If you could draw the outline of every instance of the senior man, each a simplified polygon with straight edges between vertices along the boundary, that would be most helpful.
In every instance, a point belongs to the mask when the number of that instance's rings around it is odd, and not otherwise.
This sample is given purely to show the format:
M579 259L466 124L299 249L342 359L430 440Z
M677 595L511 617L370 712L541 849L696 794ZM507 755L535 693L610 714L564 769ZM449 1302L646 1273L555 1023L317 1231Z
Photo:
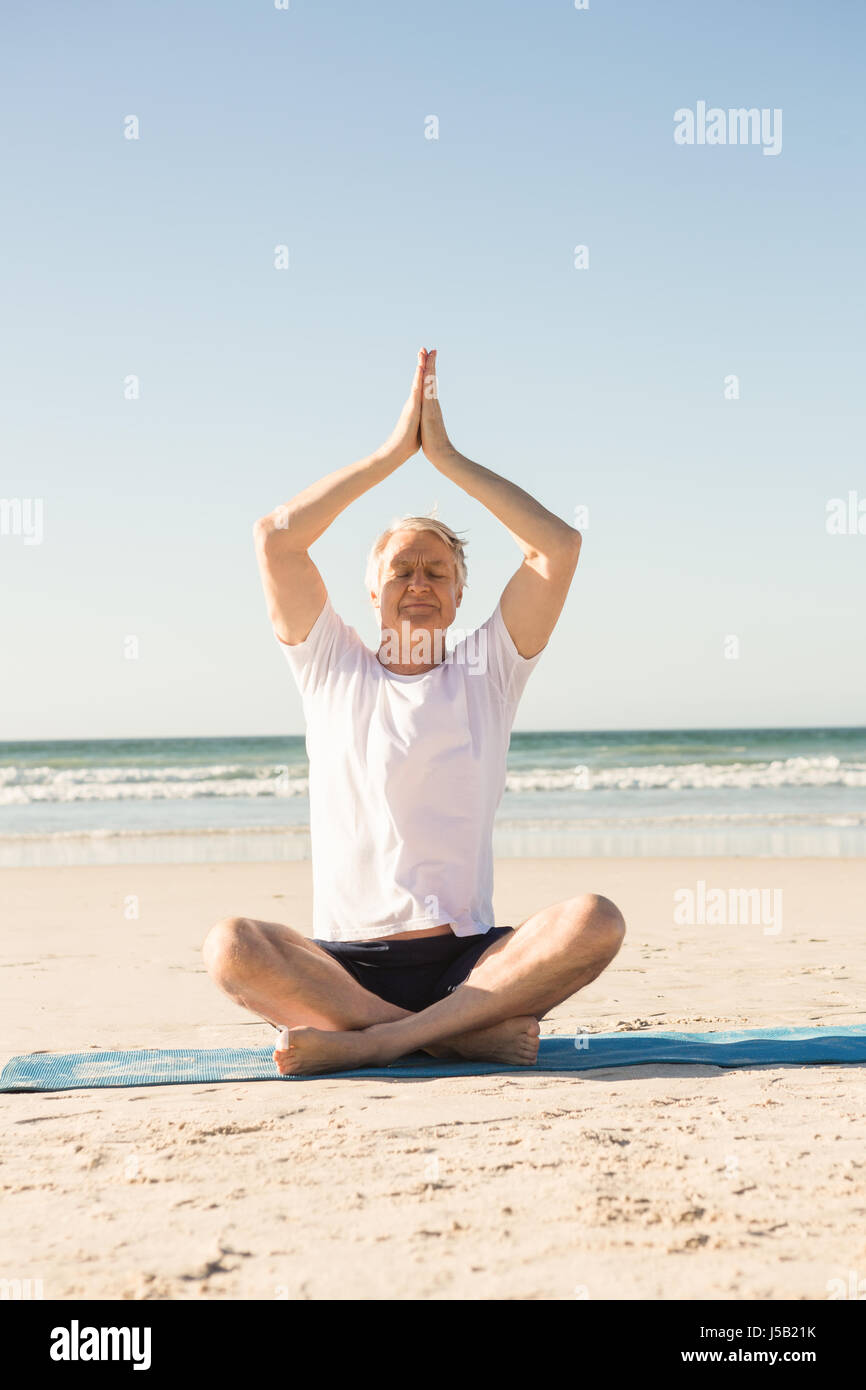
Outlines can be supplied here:
M313 940L287 925L239 917L222 920L208 933L203 954L211 977L237 1003L275 1026L288 1029L288 1046L273 1053L280 1073L310 1074L381 1065L420 1048L434 1055L528 1066L536 1061L541 1017L597 977L616 955L625 933L622 915L609 899L589 892L541 908L518 927L494 925L492 824L504 787L510 733L519 700L561 613L578 561L581 535L524 490L455 450L446 433L436 385L436 351L421 350L408 400L388 441L373 454L322 479L255 525L258 559L274 632L302 695L307 728L314 902ZM515 539L524 556L487 622L447 652L444 635L454 622L467 578L464 546L456 532L431 517L406 517L379 536L369 557L368 586L382 632L375 652L336 614L309 549L350 503L401 467L420 447L433 467L487 507Z

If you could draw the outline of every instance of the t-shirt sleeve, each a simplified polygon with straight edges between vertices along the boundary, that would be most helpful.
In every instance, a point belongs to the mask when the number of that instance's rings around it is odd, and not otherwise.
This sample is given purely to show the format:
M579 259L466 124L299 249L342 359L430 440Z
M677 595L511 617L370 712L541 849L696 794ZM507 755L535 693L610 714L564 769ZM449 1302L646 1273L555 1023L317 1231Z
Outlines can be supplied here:
M350 653L363 644L355 631L342 621L327 596L322 609L304 642L290 645L276 639L305 701L315 696L324 686L330 675L335 673L341 661Z
M530 658L523 657L518 651L501 614L501 607L498 603L493 613L475 635L477 656L491 683L504 702L513 718L528 679L543 654L543 650Z

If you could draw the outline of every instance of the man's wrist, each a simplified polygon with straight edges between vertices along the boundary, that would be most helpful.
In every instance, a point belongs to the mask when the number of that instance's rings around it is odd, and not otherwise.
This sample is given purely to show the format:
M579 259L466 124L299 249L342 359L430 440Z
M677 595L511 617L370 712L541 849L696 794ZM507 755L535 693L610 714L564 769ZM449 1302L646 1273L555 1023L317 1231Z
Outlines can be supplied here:
M407 461L408 455L388 446L383 446L371 454L367 461L382 472L383 477L394 471Z
M463 456L449 443L438 447L427 455L429 461L437 468L446 471L450 465L458 463Z

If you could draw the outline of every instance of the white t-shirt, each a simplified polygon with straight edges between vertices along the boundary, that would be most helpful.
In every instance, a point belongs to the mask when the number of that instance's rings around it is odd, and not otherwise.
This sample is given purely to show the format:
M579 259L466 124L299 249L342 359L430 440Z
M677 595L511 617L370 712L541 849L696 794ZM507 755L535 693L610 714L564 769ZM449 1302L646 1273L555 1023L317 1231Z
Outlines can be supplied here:
M314 937L332 941L359 940L451 923L458 937L483 933L493 926L493 820L504 788L510 732L523 689L542 652L527 660L518 653L497 606L492 616L429 672L409 676L391 673L327 600L305 642L281 646L302 694L307 727L306 744L310 765L310 815L314 896Z

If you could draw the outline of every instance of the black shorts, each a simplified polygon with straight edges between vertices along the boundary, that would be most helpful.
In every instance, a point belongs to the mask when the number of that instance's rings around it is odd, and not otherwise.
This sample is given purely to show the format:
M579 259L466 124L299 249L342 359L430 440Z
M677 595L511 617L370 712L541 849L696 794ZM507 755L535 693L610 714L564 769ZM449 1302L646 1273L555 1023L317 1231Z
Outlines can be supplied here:
M362 987L386 1001L411 1012L418 1012L444 998L465 980L483 953L496 941L512 932L510 927L493 928L484 933L460 937L452 933L401 940L369 940L342 942L315 940L315 944L332 956Z

